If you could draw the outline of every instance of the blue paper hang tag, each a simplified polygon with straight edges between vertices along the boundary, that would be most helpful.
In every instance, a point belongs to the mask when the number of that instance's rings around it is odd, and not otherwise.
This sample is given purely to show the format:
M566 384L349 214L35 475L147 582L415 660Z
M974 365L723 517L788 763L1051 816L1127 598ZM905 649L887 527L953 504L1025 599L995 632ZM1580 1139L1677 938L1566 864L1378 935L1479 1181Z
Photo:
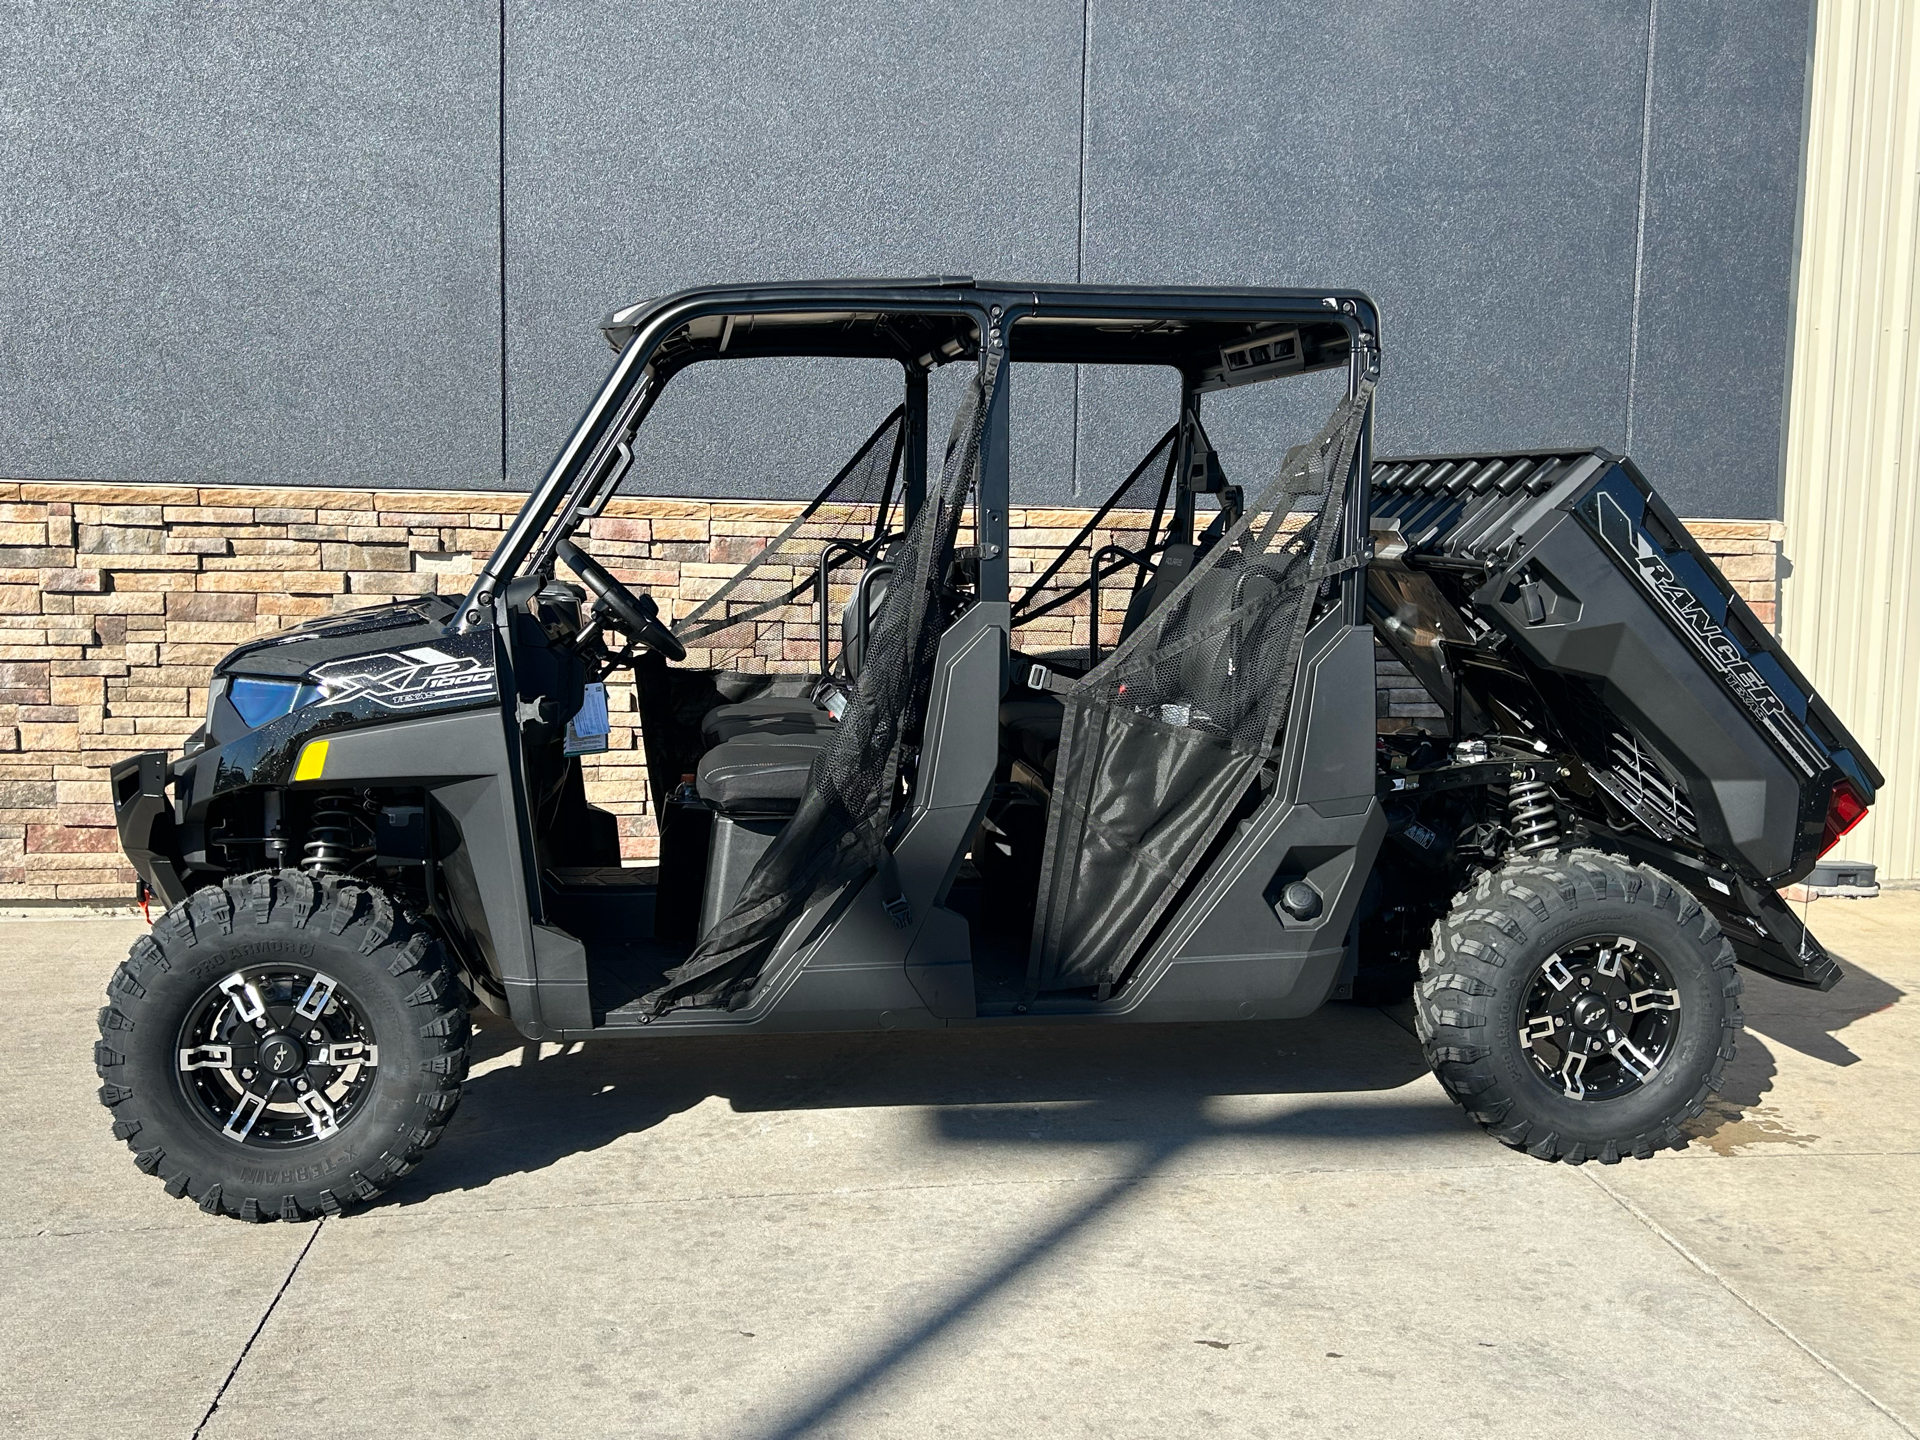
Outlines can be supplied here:
M580 709L569 722L563 749L566 756L605 752L609 747L610 722L605 687L600 683L589 683L584 688L584 697Z

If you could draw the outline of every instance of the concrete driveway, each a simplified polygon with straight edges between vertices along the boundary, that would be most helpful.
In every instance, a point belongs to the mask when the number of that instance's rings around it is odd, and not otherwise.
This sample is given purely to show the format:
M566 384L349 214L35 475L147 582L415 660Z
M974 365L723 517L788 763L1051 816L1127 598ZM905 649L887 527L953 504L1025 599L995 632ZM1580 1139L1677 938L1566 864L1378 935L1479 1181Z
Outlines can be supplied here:
M1920 893L1815 904L1812 925L1844 959L1849 978L1825 997L1748 976L1748 1031L1724 1092L1686 1152L1609 1168L1548 1166L1503 1150L1467 1123L1426 1074L1402 1016L1338 1005L1305 1022L1101 1031L1030 1031L530 1047L497 1023L480 1033L472 1084L447 1138L403 1187L372 1211L301 1227L212 1220L137 1173L94 1099L89 1046L102 984L140 926L111 920L0 923L0 1427L17 1436L520 1435L705 1437L894 1436L1912 1436L1920 1414Z

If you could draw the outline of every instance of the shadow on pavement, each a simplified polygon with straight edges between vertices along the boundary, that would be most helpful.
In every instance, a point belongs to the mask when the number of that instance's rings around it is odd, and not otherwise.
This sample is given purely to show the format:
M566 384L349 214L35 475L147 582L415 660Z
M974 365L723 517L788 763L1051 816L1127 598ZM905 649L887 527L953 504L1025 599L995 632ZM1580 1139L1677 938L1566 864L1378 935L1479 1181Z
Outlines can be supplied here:
M1905 992L1836 952L1844 976L1834 989L1824 994L1774 981L1747 971L1742 1004L1748 1027L1811 1058L1839 1066L1853 1065L1859 1058L1838 1036L1838 1032L1868 1016L1888 1009L1905 997Z
M1110 1181L1084 1203L1005 1257L991 1270L885 1344L852 1371L831 1381L759 1434L767 1440L794 1440L830 1425L851 1404L1087 1226L1116 1208L1180 1151L1201 1138L1229 1135L1295 1135L1304 1130L1362 1138L1436 1127L1433 1109L1373 1104L1362 1109L1334 1100L1270 1120L1239 1126L1207 1121L1198 1103L1185 1112L1185 1124L1160 1124L1130 1138L1143 1140L1132 1173ZM1826 996L1760 981L1749 990L1748 1018L1775 1040L1833 1065L1851 1065L1859 1059L1835 1034L1847 1026L1900 1000L1904 992L1852 964L1843 980ZM1763 1140L1804 1140L1766 1118L1747 1115L1771 1087L1776 1066L1771 1051L1748 1033L1727 1076L1718 1117L1712 1109L1695 1124L1710 1127L1699 1137L1712 1147ZM1403 1060L1413 1074L1422 1068L1418 1048L1402 1031L1403 1044L1374 1046L1363 1061L1350 1052L1346 1068L1303 1053L1304 1069L1278 1068L1267 1073L1267 1088L1333 1091L1392 1082L1389 1057ZM978 1113L963 1105L941 1111L942 1135L956 1139L1009 1139L1005 1111ZM1203 1064L1198 1074L1175 1067L1157 1086L1162 1100L1193 1100L1192 1080L1204 1074L1210 1082L1229 1077L1252 1053ZM1097 1107L1080 1122L1098 1125ZM1303 1052L1317 1043L1302 1038Z
M460 1112L429 1163L393 1191L386 1204L415 1205L442 1191L479 1189L504 1176L532 1172L646 1130L715 1096L740 1113L913 1106L929 1110L937 1134L955 1143L1181 1144L1218 1131L1201 1102L1222 1095L1314 1094L1329 1098L1290 1110L1279 1133L1360 1142L1456 1129L1466 1124L1449 1105L1338 1102L1339 1094L1392 1091L1426 1072L1416 1040L1382 1011L1337 1004L1301 1021L1207 1025L981 1028L865 1034L667 1038L540 1047L523 1041L505 1022L489 1016L475 1036L474 1066ZM1838 1032L1902 999L1904 992L1849 961L1842 982L1824 996L1744 971L1747 1032L1708 1111L1686 1128L1690 1137L1716 1149L1763 1140L1799 1140L1775 1122L1750 1118L1772 1089L1776 1066L1770 1041L1841 1067L1858 1060Z
M572 1045L560 1053L527 1043L494 1018L475 1035L475 1067L457 1116L427 1164L392 1191L385 1204L413 1205L448 1190L475 1190L507 1175L532 1172L641 1132L716 1095L740 1113L913 1106L931 1110L937 1134L955 1143L1183 1144L1221 1129L1204 1115L1206 1100L1218 1096L1392 1091L1426 1073L1416 1042L1377 1011L1336 1005L1307 1020L1214 1025L967 1029L844 1035L704 1037ZM1426 1101L1402 1106L1372 1098L1349 1106L1330 1099L1295 1110L1283 1121L1286 1133L1360 1141L1453 1131L1463 1123L1453 1108Z
M910 1106L928 1111L937 1142L964 1146L1089 1145L1121 1171L846 1370L818 1378L818 1388L757 1432L767 1440L790 1440L834 1425L846 1409L1090 1226L1116 1210L1183 1152L1202 1141L1233 1138L1333 1140L1361 1144L1460 1131L1468 1122L1432 1096L1387 1097L1426 1072L1418 1044L1392 1016L1377 1010L1335 1005L1305 1020L1231 1025L994 1028L842 1035L690 1038L550 1047L527 1045L505 1024L491 1020L475 1037L476 1066L460 1113L430 1164L395 1190L387 1203L408 1206L450 1189L482 1189L498 1177L536 1171L643 1131L714 1096L739 1113ZM1903 998L1899 989L1851 963L1841 984L1826 996L1749 976L1744 1006L1752 1026L1772 1040L1837 1066L1858 1060L1838 1032ZM1770 1047L1749 1032L1711 1109L1688 1129L1691 1137L1722 1153L1758 1141L1805 1142L1757 1110L1777 1070ZM1316 1097L1275 1115L1236 1120L1217 1098L1292 1094Z
M994 1267L888 1341L854 1369L831 1382L771 1426L755 1432L765 1440L796 1440L835 1418L848 1405L912 1359L945 1332L960 1323L1077 1234L1120 1206L1191 1141L1161 1139L1140 1148L1131 1172L1107 1182L1095 1194L1006 1255ZM1244 1127L1212 1126L1207 1133L1274 1134L1266 1125Z
M1091 1224L1120 1206L1179 1154L1202 1140L1240 1137L1371 1142L1459 1133L1466 1123L1453 1106L1428 1093L1401 1101L1381 1097L1427 1073L1418 1045L1404 1029L1377 1010L1337 1005L1301 1021L1203 1025L972 1029L848 1035L709 1038L579 1045L546 1055L496 1020L476 1035L474 1076L453 1126L420 1176L401 1182L385 1203L407 1206L449 1189L478 1189L505 1175L534 1171L641 1131L716 1095L740 1113L882 1106L928 1108L939 1143L997 1146L1084 1144L1098 1147L1121 1171L845 1372L822 1378L819 1389L759 1432L769 1440L790 1440L820 1427ZM1281 1114L1235 1120L1208 1103L1222 1096L1318 1096ZM486 1065L518 1052L518 1063Z
M1036 1139L1104 1144L1190 1138L1209 1131L1193 1101L1220 1095L1387 1091L1424 1073L1407 1004L1384 1011L1336 1004L1302 1020L1213 1025L963 1029L848 1035L754 1036L591 1042L545 1058L499 1018L487 1017L475 1037L473 1060L484 1071L470 1079L460 1112L429 1163L394 1189L385 1204L416 1205L439 1191L481 1189L497 1178L539 1169L641 1132L716 1095L741 1113L875 1106L927 1106L940 1133L956 1141L1022 1143ZM1859 1063L1843 1032L1905 999L1907 993L1833 947L1844 978L1825 995L1743 969L1746 1030L1707 1112L1685 1127L1689 1137L1722 1152L1758 1141L1807 1141L1770 1117L1753 1115L1773 1093L1778 1045L1839 1068ZM1326 1103L1294 1110L1289 1132L1365 1140L1465 1127L1451 1107L1395 1106L1374 1100L1358 1106ZM1020 1107L1081 1101L1035 1114ZM68 927L42 927L64 938Z

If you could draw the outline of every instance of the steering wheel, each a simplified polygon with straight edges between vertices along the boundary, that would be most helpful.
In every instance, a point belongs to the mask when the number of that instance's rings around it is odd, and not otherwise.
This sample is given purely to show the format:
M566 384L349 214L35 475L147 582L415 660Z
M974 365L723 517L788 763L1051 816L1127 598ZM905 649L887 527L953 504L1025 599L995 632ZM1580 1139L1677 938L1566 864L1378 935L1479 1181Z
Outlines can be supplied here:
M614 621L640 644L674 661L684 660L686 648L659 619L657 604L648 596L636 596L609 573L600 563L568 541L562 541L554 552L592 592Z

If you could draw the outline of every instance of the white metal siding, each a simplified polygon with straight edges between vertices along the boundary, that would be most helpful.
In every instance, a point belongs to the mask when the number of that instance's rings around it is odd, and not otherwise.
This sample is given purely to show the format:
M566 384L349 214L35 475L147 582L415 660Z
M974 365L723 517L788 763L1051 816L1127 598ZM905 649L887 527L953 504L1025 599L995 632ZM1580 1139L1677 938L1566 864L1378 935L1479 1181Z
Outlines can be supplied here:
M1812 67L1797 314L1785 473L1785 551L1792 568L1782 587L1781 633L1790 652L1888 777L1877 807L1835 856L1874 861L1884 879L1920 878L1920 619L1915 615L1920 565L1920 521L1914 504L1920 433L1920 359L1915 340L1920 217L1915 170L1920 161L1920 5L1911 0L1820 0Z

